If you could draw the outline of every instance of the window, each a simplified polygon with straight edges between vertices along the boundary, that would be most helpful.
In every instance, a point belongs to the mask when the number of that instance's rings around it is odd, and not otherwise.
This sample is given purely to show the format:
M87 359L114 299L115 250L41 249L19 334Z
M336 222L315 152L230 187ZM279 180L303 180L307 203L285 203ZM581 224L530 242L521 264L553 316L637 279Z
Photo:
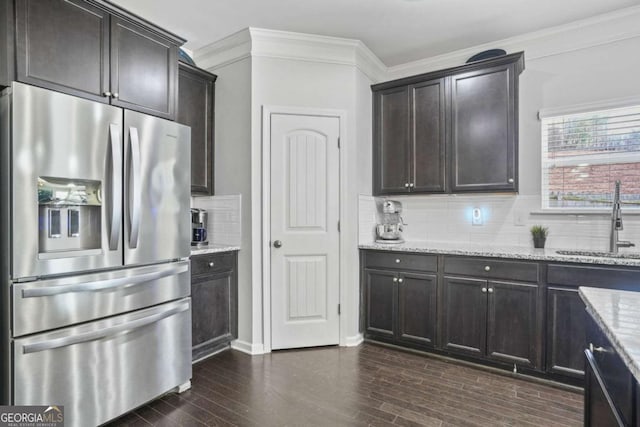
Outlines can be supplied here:
M621 180L621 202L623 209L640 209L640 101L634 106L568 114L540 114L542 125L542 207L548 209L582 209L607 208L611 206L615 180Z

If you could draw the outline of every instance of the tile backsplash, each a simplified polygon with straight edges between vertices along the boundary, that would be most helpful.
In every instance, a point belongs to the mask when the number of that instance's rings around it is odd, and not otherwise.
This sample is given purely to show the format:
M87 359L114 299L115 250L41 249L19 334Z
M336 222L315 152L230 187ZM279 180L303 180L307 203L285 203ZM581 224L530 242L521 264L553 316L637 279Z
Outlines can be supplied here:
M191 206L197 208L206 209L209 213L207 226L208 230L209 242L214 245L235 246L240 246L241 242L241 194L236 195L217 195L210 197L195 197L191 199Z
M411 241L423 241L477 243L484 243L490 245L525 246L532 245L529 229L533 224L540 224L549 228L549 235L546 246L552 248L608 250L610 219L608 215L546 214L542 215L534 213L540 211L540 196L486 194L488 195L468 195L398 196L389 198L401 202L403 206L404 230L404 239ZM376 197L361 195L359 199L359 233L360 243L370 243L375 237L374 229L376 222ZM621 240L629 240L640 246L640 215L627 215L623 213L624 227L619 236ZM472 210L477 207L482 211L483 225L472 225Z

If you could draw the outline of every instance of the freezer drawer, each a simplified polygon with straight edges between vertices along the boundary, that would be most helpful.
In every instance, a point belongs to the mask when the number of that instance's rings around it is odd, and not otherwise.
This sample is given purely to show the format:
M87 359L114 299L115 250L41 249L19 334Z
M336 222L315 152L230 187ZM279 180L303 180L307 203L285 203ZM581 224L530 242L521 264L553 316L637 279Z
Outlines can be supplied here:
M181 300L111 318L53 332L14 340L14 405L64 405L66 426L72 427L96 426L116 417L190 380L192 374L191 365L191 298Z
M177 262L144 267L124 269L108 272L13 284L13 336L17 337L123 313L190 296L190 261Z

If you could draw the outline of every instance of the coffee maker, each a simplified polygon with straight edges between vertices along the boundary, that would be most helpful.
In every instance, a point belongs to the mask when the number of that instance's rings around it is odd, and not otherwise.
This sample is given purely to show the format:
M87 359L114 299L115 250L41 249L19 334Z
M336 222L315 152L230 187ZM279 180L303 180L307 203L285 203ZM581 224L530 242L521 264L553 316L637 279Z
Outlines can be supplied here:
M401 202L390 200L385 200L382 205L381 223L377 224L376 229L377 243L393 244L402 243L405 241L402 237L403 226L406 225L401 217L402 207Z
M208 245L207 234L207 227L208 215L207 210L203 209L191 208L192 237L191 246L200 247Z

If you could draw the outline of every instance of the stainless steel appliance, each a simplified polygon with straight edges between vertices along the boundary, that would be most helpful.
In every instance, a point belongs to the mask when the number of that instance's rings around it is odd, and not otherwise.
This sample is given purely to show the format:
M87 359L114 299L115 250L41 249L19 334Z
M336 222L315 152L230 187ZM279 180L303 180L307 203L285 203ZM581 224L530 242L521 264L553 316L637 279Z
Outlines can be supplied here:
M99 425L176 387L190 383L191 372L190 226L188 220L190 200L190 128L169 121L15 82L0 94L0 243L3 256L0 262L0 302L2 309L0 340L3 355L1 403L17 405L64 405L66 426Z
M191 246L200 247L208 245L207 225L208 219L208 214L206 210L202 209L192 208L191 211L192 237Z
M402 206L400 202L391 200L385 200L382 205L382 212L380 216L380 222L376 227L376 242L381 243L402 243L405 241L402 237L403 226L405 225L401 216L402 210Z

